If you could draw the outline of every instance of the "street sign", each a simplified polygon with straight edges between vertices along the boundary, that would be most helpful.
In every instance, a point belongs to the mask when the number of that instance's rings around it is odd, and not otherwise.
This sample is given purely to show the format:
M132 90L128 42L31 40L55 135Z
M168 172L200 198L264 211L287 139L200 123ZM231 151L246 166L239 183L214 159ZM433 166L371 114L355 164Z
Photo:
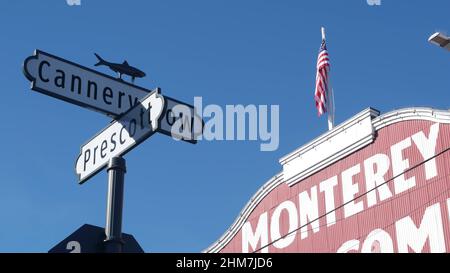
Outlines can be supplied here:
M33 55L25 59L23 66L23 72L27 78L31 83L31 89L50 96L81 106L87 108L98 111L114 118L116 118L137 104L140 99L152 91L134 85L72 62L36 49Z
M105 253L104 245L104 241L106 237L105 233L105 229L100 227L87 224L85 224L78 229L56 245L47 252L52 253ZM124 243L122 250L123 253L144 253L143 249L132 235L128 234L122 233L122 239Z
M125 113L119 119L115 120L85 144L81 148L80 154L76 162L76 172L79 178L80 185L97 173L106 166L110 159L116 156L122 156L153 134L157 129L159 125L159 121L164 109L164 98L160 93L160 89L158 88L140 100L138 104Z
M196 144L198 138L202 134L203 126L203 121L201 117L196 113L194 106L190 105L169 97L164 96L165 100L165 109L158 131L159 132L172 137L176 139Z
M80 148L80 153L75 164L75 170L80 184L85 182L108 165L109 178L108 182L107 229L86 224L51 249L50 253L69 252L73 253L112 252L144 252L132 235L125 234L121 235L124 174L126 169L125 160L121 157L156 132L171 136L176 139L186 141L195 144L203 129L203 121L193 106L171 98L165 99L160 93L160 88L152 91L134 85L36 49L33 55L25 59L23 66L23 72L31 84L31 89L39 92L86 108L92 109L112 117L114 120L106 127ZM120 74L129 74L132 78L145 76L144 72L128 65L126 61L122 64L109 63L102 59L99 55L95 54L100 61L95 65L106 65ZM121 242L115 239L123 237L125 244L122 248ZM105 239L109 242L105 248Z

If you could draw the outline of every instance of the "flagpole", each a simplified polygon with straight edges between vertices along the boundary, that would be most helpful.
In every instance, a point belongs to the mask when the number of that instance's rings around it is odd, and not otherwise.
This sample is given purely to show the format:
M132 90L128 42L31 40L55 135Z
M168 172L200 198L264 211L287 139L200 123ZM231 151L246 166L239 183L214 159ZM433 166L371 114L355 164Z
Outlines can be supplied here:
M330 79L328 79L328 89L327 91L328 93L326 97L327 99L327 104L328 122L328 126L329 130L332 130L334 127L334 95L333 93ZM325 41L326 40L325 29L324 27L321 27L322 39L323 40Z

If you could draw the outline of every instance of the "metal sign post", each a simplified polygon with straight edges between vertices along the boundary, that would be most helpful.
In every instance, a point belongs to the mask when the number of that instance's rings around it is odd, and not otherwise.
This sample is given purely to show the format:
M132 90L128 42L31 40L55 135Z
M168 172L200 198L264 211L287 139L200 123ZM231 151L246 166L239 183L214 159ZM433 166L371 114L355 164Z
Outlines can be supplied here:
M108 189L107 204L106 221L105 232L106 236L105 243L105 252L110 253L122 253L122 247L124 243L122 239L122 215L123 207L124 185L124 177L126 170L126 161L121 157L113 157L109 162L107 170L108 174Z

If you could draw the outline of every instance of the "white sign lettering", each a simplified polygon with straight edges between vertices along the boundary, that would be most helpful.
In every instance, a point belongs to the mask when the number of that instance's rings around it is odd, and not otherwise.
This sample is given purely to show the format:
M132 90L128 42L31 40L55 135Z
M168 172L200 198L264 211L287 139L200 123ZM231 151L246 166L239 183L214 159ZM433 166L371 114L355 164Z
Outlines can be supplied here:
M83 183L107 165L110 159L115 156L123 155L143 141L155 132L159 126L160 118L164 109L164 99L159 89L157 89L142 99L139 104L134 107L127 112L120 118L113 122L84 145L82 146L80 154L76 162L76 172L79 176L79 182Z

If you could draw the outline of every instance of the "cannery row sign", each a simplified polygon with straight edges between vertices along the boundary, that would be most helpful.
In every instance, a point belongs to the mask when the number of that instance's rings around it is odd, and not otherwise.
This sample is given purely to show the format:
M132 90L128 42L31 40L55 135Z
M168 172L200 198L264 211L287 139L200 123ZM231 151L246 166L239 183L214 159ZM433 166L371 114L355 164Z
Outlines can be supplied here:
M340 126L293 152L282 159L283 169L290 172L281 172L264 185L254 196L228 231L205 251L210 252L400 252L450 252L450 112L423 108L408 108L378 116L354 117ZM302 176L309 161L314 163L313 169L319 164L321 168ZM367 126L369 135L349 134L355 129L361 132ZM343 149L348 153L339 158L334 157ZM363 147L358 146L362 138L367 140ZM339 147L339 151L329 152L334 147ZM301 177L294 182L290 177ZM342 141L349 145L343 148Z
M152 91L130 84L94 70L39 50L35 50L34 54L26 59L24 63L24 73L31 82L31 89L50 96L67 101L71 103L95 110L113 117L117 117L138 103L140 99Z

